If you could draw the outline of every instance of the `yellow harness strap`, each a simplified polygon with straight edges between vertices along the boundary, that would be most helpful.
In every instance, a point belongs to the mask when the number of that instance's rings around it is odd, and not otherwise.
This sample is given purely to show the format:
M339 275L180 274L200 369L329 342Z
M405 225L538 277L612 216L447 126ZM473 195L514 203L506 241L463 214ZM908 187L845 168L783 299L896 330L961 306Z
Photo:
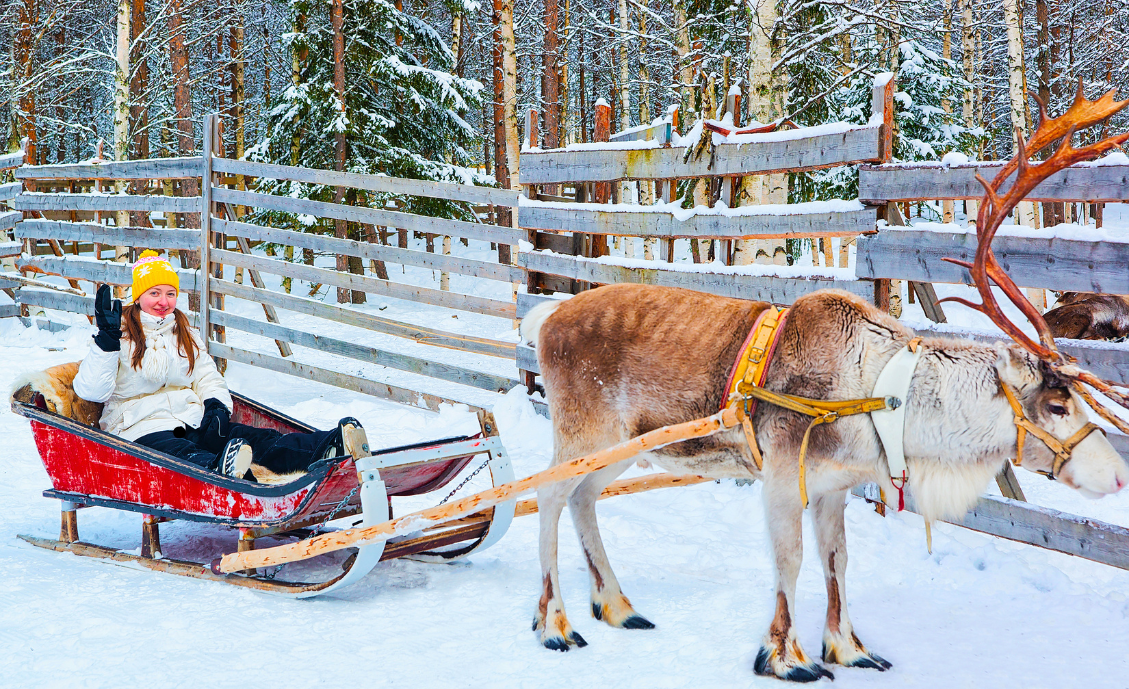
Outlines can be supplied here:
M726 395L723 407L742 402L738 415L749 447L758 471L763 468L763 458L759 450L751 420L755 410L755 402L750 405L748 397L737 392L737 387L743 383L756 386L762 382L769 362L777 334L786 317L787 309L770 306L759 315L745 343L727 382Z
M831 423L843 416L865 413L888 408L887 398L869 398L840 401L815 400L798 396L773 392L761 387L775 341L785 317L786 309L769 308L759 316L730 377L727 402L729 406L739 405L738 413L745 435L758 470L763 470L763 458L759 450L751 420L754 407L750 408L750 400L757 400L814 417L805 432L799 452L799 484L802 502L806 509L808 502L806 483L805 458L812 428L820 424Z
M1011 386L1001 381L1001 387L1012 409L1017 430L1017 450L1014 466L1021 466L1026 433L1030 433L1040 440L1054 453L1055 457L1050 472L1037 471L1055 481L1062 468L1070 458L1073 450L1080 442L1096 430L1106 434L1103 428L1089 421L1064 442L1055 436L1034 424L1028 419Z

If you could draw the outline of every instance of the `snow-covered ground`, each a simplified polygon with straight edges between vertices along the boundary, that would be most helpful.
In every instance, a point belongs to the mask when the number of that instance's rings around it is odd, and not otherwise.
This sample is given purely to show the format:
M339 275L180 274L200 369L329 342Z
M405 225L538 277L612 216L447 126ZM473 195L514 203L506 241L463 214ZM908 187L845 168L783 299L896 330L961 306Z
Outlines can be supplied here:
M654 631L616 631L588 616L587 573L570 529L562 529L562 587L573 625L591 644L564 655L541 648L529 627L539 591L535 517L518 519L501 543L461 564L437 565L398 560L379 565L364 581L335 595L299 601L37 549L15 538L18 532L53 538L58 531L58 504L39 495L48 484L26 421L0 406L0 447L4 447L0 509L0 685L17 687L344 686L465 687L589 687L784 686L752 674L752 660L772 614L773 579L760 488L721 481L600 502L604 535L619 578L638 609L658 625ZM1124 635L1129 626L1129 572L940 524L934 528L933 555L926 553L922 520L909 513L879 517L861 500L852 499L847 509L850 552L847 599L858 634L871 649L895 663L889 673L833 667L837 686L1125 687L1129 681ZM473 415L453 408L436 414L233 363L228 374L231 386L300 419L327 426L346 413L362 419L375 445L387 446L474 429ZM7 390L20 373L80 358L89 344L89 327L51 335L6 319L0 322L0 390ZM519 393L493 398L502 435L520 477L546 467L550 452L550 427ZM826 595L810 531L798 591L797 629L809 653L818 654ZM1093 503L1029 473L1021 478L1031 500L1129 525L1129 495ZM177 522L161 528L167 555L205 559L234 548L234 534L224 528ZM139 547L140 515L95 508L80 512L80 534L91 541L128 549ZM438 502L434 495L396 502L399 513ZM467 490L486 487L478 478Z
M603 501L598 508L609 552L624 589L641 612L658 625L654 631L617 631L589 617L587 572L570 528L561 529L561 577L571 622L591 645L565 654L544 650L528 627L540 592L535 517L518 519L502 542L458 565L383 562L363 582L332 596L299 601L37 549L16 538L17 533L56 537L59 504L40 495L49 486L26 421L0 404L0 577L0 687L335 686L476 687L588 687L785 686L752 674L753 658L772 615L773 576L759 484L711 483ZM1129 572L938 523L929 555L920 518L908 513L879 517L861 500L851 498L847 511L850 558L846 598L857 632L869 647L895 664L891 673L833 667L837 686L934 687L1129 687L1124 635L1129 628ZM476 430L473 414L450 406L437 414L234 363L227 372L231 388L323 428L347 414L362 419L374 446L385 447ZM519 477L547 467L551 450L550 426L518 391L504 397L297 347L301 361L493 407ZM21 374L85 356L92 330L79 315L49 314L77 326L56 335L0 319L0 391L7 391ZM433 347L286 312L284 325L500 375L515 375L512 362ZM365 310L386 317L459 333L515 341L510 321L371 296ZM1025 493L1033 503L1129 526L1129 494L1091 501L1038 476L1019 471ZM806 563L799 580L797 626L809 655L818 655L826 600L812 533L805 532ZM161 527L166 555L205 561L235 547L233 531L199 524L175 523ZM131 551L140 545L140 515L95 508L79 512L82 538ZM452 275L453 291L509 300L510 284ZM394 281L434 287L434 271L389 265ZM326 578L340 560L296 565L293 579ZM272 341L227 330L230 343L276 354ZM992 327L967 309L946 305L952 323L982 329ZM441 493L393 501L398 514L438 503ZM454 243L455 255L490 261L488 245ZM261 319L260 306L229 298L228 310ZM1106 220L1129 228L1129 213L1108 206ZM925 323L919 306L903 303L908 324ZM941 296L973 294L967 286L937 286ZM485 488L489 482L480 475L464 491ZM295 281L295 295L310 288Z

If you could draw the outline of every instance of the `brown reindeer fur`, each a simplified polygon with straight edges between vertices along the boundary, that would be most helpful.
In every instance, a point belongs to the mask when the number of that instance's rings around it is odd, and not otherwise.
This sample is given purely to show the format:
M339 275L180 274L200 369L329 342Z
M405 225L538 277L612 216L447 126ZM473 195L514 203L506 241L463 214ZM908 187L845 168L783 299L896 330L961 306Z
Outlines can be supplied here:
M89 426L97 427L103 408L103 404L86 401L76 395L73 389L73 381L81 362L71 362L27 375L15 384L11 397L14 401L34 405L37 393L43 395L48 410L75 420Z
M1079 292L1066 292L1059 299L1055 307L1043 315L1055 338L1103 340L1117 339L1129 335L1129 297L1117 295L1099 294Z
M593 417L623 419L613 442L643 434L654 429L716 413L722 405L725 382L750 328L768 304L716 297L704 302L701 294L686 290L635 285L618 285L587 291L561 304L541 331L537 352L554 419L561 418L554 428L591 429ZM698 455L723 443L715 436L677 444L664 451L683 456ZM618 373L622 370L651 370L661 372L662 380L635 380ZM648 338L645 347L638 347L637 332L654 332L658 337ZM709 323L715 336L702 338L702 323ZM587 343L600 342L595 351Z

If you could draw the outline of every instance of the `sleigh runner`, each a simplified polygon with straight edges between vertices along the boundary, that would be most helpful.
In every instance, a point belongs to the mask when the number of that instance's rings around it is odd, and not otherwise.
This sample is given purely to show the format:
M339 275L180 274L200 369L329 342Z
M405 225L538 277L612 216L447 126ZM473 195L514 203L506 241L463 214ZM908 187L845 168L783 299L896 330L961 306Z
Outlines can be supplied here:
M264 575L251 570L235 574L216 574L204 563L165 558L160 550L159 524L175 519L223 525L239 529L237 552L253 551L256 539L268 536L308 538L323 531L328 520L359 515L362 528L392 518L391 497L426 494L444 487L477 457L487 455L481 468L488 468L495 486L513 480L513 469L499 439L496 424L489 412L479 412L480 433L381 450L366 458L336 457L313 463L307 473L288 482L272 485L229 478L86 425L82 409L58 399L59 390L39 390L29 384L13 394L12 410L30 419L37 448L52 485L43 495L61 501L61 527L58 541L21 534L20 538L38 547L137 564L151 569L300 597L324 594L357 581L381 561L406 556L433 561L449 561L493 545L506 532L514 515L514 500L497 505L469 522L438 527L402 540L367 542L343 563L341 574L319 584L276 580L277 569ZM83 542L78 535L78 509L98 506L143 514L140 554ZM315 429L244 396L234 394L233 422L291 432L309 432Z

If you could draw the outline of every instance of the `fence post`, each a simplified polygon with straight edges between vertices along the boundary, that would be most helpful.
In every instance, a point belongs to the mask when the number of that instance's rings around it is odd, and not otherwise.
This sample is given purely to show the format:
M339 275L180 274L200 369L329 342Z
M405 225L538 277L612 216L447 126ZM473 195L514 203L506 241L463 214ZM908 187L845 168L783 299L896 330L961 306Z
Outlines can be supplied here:
M210 250L212 241L213 183L213 158L217 116L213 114L204 117L204 128L201 179L201 204L200 211L201 233L199 283L198 287L200 296L199 314L200 330L206 348L210 343L213 335L210 320L211 301L209 287L211 272ZM226 367L226 360L217 357L212 357L222 372Z
M595 128L593 142L609 142L610 132L611 106L601 97L595 104ZM607 235L588 235L589 250L584 254L590 257L597 257L609 255ZM594 185L594 203L605 204L610 201L611 189L611 182L599 182Z
M738 199L742 177L728 177L721 180L720 198L728 208L732 208ZM732 125L735 131L741 126L740 108L741 98L739 86L735 85L726 93L725 111L732 114ZM733 265L734 240L719 240L718 245L724 265Z
M878 154L881 163L888 163L892 160L893 150L894 106L893 100L894 86L894 75L890 73L882 73L875 76L872 91L872 122L880 113L882 120L879 136ZM875 303L882 311L889 312L891 308L891 282L888 278L875 280ZM879 219L887 219L888 215L885 209L879 209Z

